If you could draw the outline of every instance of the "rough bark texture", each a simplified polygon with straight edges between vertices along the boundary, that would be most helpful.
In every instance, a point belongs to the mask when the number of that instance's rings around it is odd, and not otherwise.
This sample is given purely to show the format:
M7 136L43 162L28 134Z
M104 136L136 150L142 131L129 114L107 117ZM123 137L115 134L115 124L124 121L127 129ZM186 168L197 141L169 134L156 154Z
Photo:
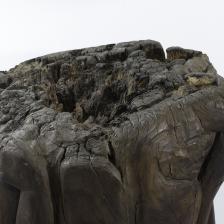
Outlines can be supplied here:
M201 52L174 47L167 49L167 59L160 43L149 40L106 45L98 47L62 52L33 59L25 62L6 72L0 72L0 224L141 224L214 224L213 199L224 178L224 86L222 78L218 76L206 55Z

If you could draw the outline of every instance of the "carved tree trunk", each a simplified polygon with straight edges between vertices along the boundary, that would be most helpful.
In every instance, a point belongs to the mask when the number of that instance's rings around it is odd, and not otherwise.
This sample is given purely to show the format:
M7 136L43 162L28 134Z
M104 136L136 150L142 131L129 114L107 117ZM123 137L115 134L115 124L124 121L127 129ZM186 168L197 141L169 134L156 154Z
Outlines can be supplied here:
M149 40L108 45L53 54L29 60L8 71L0 73L0 224L149 224L215 224L213 200L223 180L224 174L224 87L223 80L216 72L206 55L198 51L188 50L177 47L167 49L167 59L160 43Z

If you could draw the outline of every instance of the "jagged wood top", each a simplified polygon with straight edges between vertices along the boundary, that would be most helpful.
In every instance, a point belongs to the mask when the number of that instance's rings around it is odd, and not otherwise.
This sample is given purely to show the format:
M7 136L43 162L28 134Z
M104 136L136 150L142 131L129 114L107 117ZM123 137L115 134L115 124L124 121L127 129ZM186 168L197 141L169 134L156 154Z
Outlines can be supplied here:
M154 41L148 40L106 45L95 47L58 53L32 59L21 64L0 76L0 86L2 90L28 89L32 88L35 95L35 101L41 100L44 105L59 111L73 112L78 121L83 122L89 119L94 120L96 123L107 124L122 113L129 113L143 109L168 98L181 97L189 94L211 85L217 85L218 81L218 77L216 72L206 55L198 51L188 50L177 47L167 48L167 59L160 43Z

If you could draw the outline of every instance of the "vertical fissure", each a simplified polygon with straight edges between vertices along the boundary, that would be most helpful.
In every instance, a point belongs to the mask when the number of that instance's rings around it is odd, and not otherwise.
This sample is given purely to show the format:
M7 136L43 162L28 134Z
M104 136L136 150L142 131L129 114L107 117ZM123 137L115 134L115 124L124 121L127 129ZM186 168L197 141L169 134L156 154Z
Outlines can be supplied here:
M60 176L60 167L61 163L65 157L65 152L66 152L64 148L61 148L56 158L56 161L49 165L48 168L49 178L51 193L52 202L53 206L54 214L54 223L57 224L66 224L66 222L63 205L62 191L61 187Z

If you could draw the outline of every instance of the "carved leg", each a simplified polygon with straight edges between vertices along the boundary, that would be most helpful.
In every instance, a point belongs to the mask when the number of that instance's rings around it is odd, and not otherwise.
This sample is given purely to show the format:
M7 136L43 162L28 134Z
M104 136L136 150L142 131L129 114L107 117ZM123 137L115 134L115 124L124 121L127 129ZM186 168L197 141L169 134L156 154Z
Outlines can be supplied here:
M23 151L15 149L14 151L5 151L0 154L0 162L2 173L1 171L2 178L5 182L10 183L10 185L2 184L0 186L0 224L40 224L53 224L53 212L48 185L46 171L44 174L44 165L42 168L42 174L34 165L31 160L24 156ZM15 188L10 186L15 186Z
M16 224L44 224L52 224L54 223L52 219L50 207L50 203L48 199L46 194L45 196L43 192L29 191L24 191L26 192L21 192L17 216L17 220Z
M212 219L213 200L224 178L224 170L223 166L224 162L224 134L222 133L218 133L215 140L213 147L211 150L211 152L208 157L201 172L200 179L202 187L202 202L200 211L199 215L198 224L203 224L212 223L211 219Z
M209 219L207 224L215 224L215 215L214 210L214 206L213 204L211 211L210 212Z
M94 156L94 158L90 158L90 155L68 158L61 164L61 179L63 200L66 223L68 224L79 223L86 223L97 224L102 223L112 224L117 223L122 224L127 223L122 216L125 212L123 211L125 206L122 206L122 202L121 198L122 193L122 189L120 181L120 175L118 171L108 159L101 157Z
M15 224L16 222L16 217L19 199L20 193L20 191L14 187L5 183L0 180L0 223L3 224Z

